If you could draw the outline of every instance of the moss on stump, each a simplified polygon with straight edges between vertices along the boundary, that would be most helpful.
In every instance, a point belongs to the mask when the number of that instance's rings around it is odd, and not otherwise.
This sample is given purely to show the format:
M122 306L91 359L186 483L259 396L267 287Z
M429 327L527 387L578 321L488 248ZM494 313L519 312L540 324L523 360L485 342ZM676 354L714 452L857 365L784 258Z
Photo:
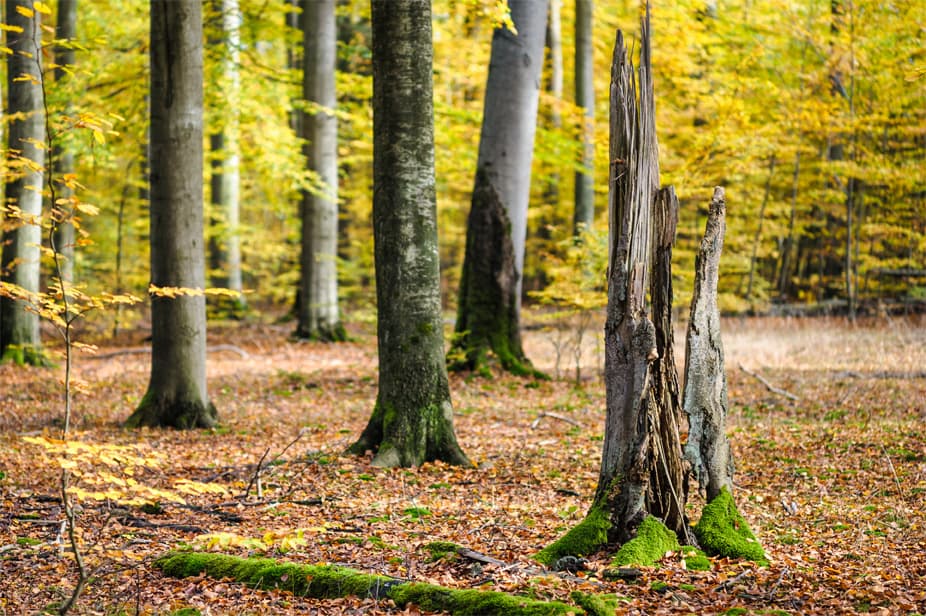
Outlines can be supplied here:
M676 533L668 528L658 519L653 516L648 516L640 523L635 537L621 546L612 561L612 566L622 567L629 566L652 566L668 552L679 550L680 546Z
M578 615L585 614L585 610L560 602L545 602L494 591L452 589L425 583L409 582L378 575L367 574L343 567L324 565L300 565L263 558L246 559L223 554L191 552L171 552L154 562L166 575L179 578L203 575L218 579L229 578L255 588L286 590L296 595L324 599L341 597L350 595L392 600L400 607L412 603L427 611L442 611L461 616L500 614L517 616Z
M569 556L582 557L593 553L608 544L608 531L611 525L608 515L602 508L593 507L588 513L585 519L570 530L562 537L536 554L533 558L537 561L547 566L551 566L562 557Z
M702 548L710 555L750 560L765 565L769 564L763 549L752 532L747 522L738 511L731 493L725 486L716 498L704 507L701 518L693 530Z

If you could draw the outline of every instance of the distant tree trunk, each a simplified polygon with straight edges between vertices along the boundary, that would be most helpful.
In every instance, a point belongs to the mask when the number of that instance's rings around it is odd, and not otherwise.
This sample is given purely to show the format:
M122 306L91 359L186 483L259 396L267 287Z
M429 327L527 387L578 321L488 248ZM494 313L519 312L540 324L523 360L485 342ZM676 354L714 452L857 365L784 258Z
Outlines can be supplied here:
M574 206L574 233L578 234L583 227L590 227L594 220L594 176L593 172L594 156L594 84L593 73L594 69L592 40L594 7L593 0L576 0L575 31L575 104L583 110L582 127L582 163L583 169L575 173Z
M466 249L461 279L454 348L451 352L453 368L485 371L488 351L494 352L504 369L520 374L535 373L524 354L520 337L520 307L531 168L543 56L547 0L510 0L509 4L517 35L504 28L497 28L493 36L475 183L467 229Z
M301 209L302 231L301 276L296 336L303 338L339 342L347 337L339 319L337 266L338 216L338 159L337 155L338 127L334 110L337 104L335 81L337 34L335 15L335 0L312 0L304 3L304 57L303 98L312 107L303 115L302 123L304 143L303 148L309 170L315 172L322 184L319 192L303 191Z
M233 315L244 308L246 302L243 294L240 240L240 164L239 141L240 89L239 60L241 14L237 0L214 0L221 11L222 31L224 35L222 59L223 94L226 104L223 113L223 128L210 136L210 144L213 154L211 184L211 200L214 207L214 217L209 245L211 284L216 287L229 289L238 293L236 298L222 298L220 305L228 308Z
M46 153L40 146L46 141L44 107L40 81L43 77L39 69L41 29L40 12L34 11L32 17L26 17L17 9L32 9L33 0L6 0L6 21L9 26L20 29L19 33L7 30L7 45L12 51L7 57L8 115L10 119L8 131L9 157L11 161L29 161L16 169L9 169L5 189L7 204L19 208L18 216L8 210L5 216L2 255L2 282L15 285L30 295L39 292L42 200L43 174ZM27 301L4 296L0 300L0 358L18 363L41 364L45 362L41 347L38 315L27 307Z
M73 281L75 230L70 218L73 214L72 207L68 201L73 197L73 190L61 179L74 172L74 154L59 143L55 143L53 149L53 175L55 182L55 195L60 204L53 204L59 211L59 215L63 220L56 228L54 236L55 249L63 257L60 261L61 277L68 282ZM69 42L76 38L77 0L59 0L55 36L57 40L66 43L57 45L54 50L56 67L54 73L56 82L63 83L68 78L69 70L75 63L75 52Z
M203 82L202 3L198 0L151 0L150 174L151 252L151 283L156 287L176 287L195 290L205 287L205 257L203 237ZM216 422L217 414L206 393L206 317L204 296L182 293L175 298L160 294L155 290L152 294L152 339L151 374L147 392L136 410L127 420L127 426L169 426L179 428L212 427Z
M413 466L436 460L465 465L469 463L458 444L453 430L451 397L443 354L444 338L440 294L434 162L434 148L431 19L430 0L372 0L372 34L374 153L373 215L378 316L379 388L376 404L368 425L350 452L376 451L373 464L381 466Z
M728 404L726 382L724 372L724 353L720 333L720 314L717 303L717 290L720 260L725 230L725 199L723 188L716 188L710 206L706 230L696 260L696 271L686 341L684 408L689 420L689 434L685 449L685 455L702 490L706 491L708 502L714 500L725 486L733 494L734 461L725 429Z
M765 211L770 196L772 179L774 174L776 159L775 155L772 154L769 161L769 170L763 198L759 209L757 225L753 240L753 244L748 275L747 290L746 288L745 298L748 302L752 297L754 278L756 268L758 248L761 240Z
M788 225L788 230L781 249L779 274L777 282L778 294L781 299L787 298L791 288L791 272L794 249L797 211L797 202L799 190L800 164L800 152L796 152L795 159L792 186L791 206Z
M550 0L549 9L549 16L546 33L546 46L549 50L550 64L550 78L546 89L552 97L553 101L550 114L550 123L554 130L562 129L562 115L560 107L563 96L563 62L561 20L561 0ZM545 202L555 208L559 201L559 193L560 173L555 167L548 172L544 192ZM547 231L541 230L542 235Z

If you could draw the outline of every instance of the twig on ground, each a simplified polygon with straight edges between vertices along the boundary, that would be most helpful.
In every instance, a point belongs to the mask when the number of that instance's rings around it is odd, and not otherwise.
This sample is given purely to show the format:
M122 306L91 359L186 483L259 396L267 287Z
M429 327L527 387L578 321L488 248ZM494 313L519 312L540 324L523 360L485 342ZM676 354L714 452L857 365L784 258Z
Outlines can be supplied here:
M799 401L799 397L783 389L776 387L763 377L757 373L749 370L741 364L739 364L739 368L744 372L760 381L770 392L777 394L795 401Z
M780 586L785 576L789 571L789 567L786 566L781 572L776 582L769 591L766 596L769 600L773 598L776 592Z
M264 462L271 451L269 446L261 457L245 491L243 498L247 499L251 489L256 483L259 501L263 498L261 482L261 472L265 466ZM300 430L296 437L289 442L266 466L271 466L281 459L283 455L305 435L305 430Z
M550 412L540 412L535 420L531 424L530 428L535 430L543 418L547 417L565 422L575 426L581 427L580 422L568 417Z
M565 580L580 583L590 584L598 586L603 586L598 581L586 578L578 577L567 572L557 571L551 571L534 567L526 566L516 563L508 563L462 546L457 546L456 553L460 556L480 563L494 565L500 567L500 571L507 571L511 570L533 576L553 575Z
M726 589L732 586L744 578L751 574L751 570L747 569L717 585L713 590L714 592L718 592Z
M906 500L902 486L900 482L894 466L890 457L883 444L882 443L881 448L882 452L887 462L898 490L899 495L901 499Z
M926 379L926 371L913 371L909 372L901 371L882 371L861 373L854 371L842 371L834 374L834 377L839 378L870 379L890 379L905 380Z

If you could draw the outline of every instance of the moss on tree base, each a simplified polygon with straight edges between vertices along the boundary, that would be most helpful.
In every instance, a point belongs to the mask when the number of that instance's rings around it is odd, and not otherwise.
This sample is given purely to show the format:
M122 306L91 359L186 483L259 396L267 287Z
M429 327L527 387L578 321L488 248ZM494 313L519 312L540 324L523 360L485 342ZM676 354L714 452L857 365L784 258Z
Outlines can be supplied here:
M765 565L769 564L763 549L752 532L747 522L738 511L731 493L725 486L716 498L704 507L701 518L693 530L701 546L709 555L750 560Z
M337 343L335 342L348 342L350 339L342 323L339 322L329 327L320 327L313 330L309 330L298 327L293 334L294 339L300 340Z
M617 567L634 566L652 566L668 552L675 551L681 548L675 532L666 527L660 520L652 516L647 516L639 525L636 536L622 545L612 560L612 565Z
M352 595L380 599L390 599L402 608L411 602L427 611L443 611L462 616L473 616L491 614L526 616L585 614L585 610L560 602L545 602L494 591L468 590L456 590L430 584L403 581L383 576L367 574L343 567L327 565L300 565L267 559L246 559L223 554L188 552L170 552L156 561L155 565L167 575L180 578L204 575L218 579L229 578L257 589L282 589L299 596L327 599Z
M551 566L562 557L569 556L582 557L593 553L608 544L608 531L611 525L608 515L604 510L598 507L593 507L588 513L585 519L570 530L562 537L536 554L533 558L537 561L547 566Z
M0 364L10 362L18 366L23 366L27 365L37 367L54 367L55 364L51 361L46 352L40 346L26 345L16 345L12 344L7 346L0 358Z
M170 427L181 429L212 428L217 424L217 410L210 401L205 404L190 400L170 400L156 394L149 390L145 395L136 409L123 425L128 428L149 427Z

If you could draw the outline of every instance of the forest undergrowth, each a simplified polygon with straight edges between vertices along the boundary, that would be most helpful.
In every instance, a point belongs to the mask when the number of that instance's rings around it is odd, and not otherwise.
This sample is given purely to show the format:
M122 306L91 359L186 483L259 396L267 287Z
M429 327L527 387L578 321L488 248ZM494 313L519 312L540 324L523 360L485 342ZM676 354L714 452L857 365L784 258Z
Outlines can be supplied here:
M497 374L494 379L451 376L457 439L476 467L467 470L434 463L415 469L378 469L362 458L341 455L365 426L376 395L376 336L357 330L353 342L338 344L292 342L289 326L251 325L212 328L208 388L220 415L220 428L199 431L123 430L120 426L144 393L149 356L138 351L144 332L101 346L95 359L81 354L76 363L75 438L85 444L124 444L153 462L134 471L133 481L170 492L181 479L207 483L225 492L183 493L184 504L165 499L145 508L92 497L79 501L80 538L94 575L75 611L87 614L154 614L192 606L205 614L414 614L373 598L304 599L282 590L265 591L203 577L168 579L150 565L164 552L186 546L246 556L258 554L306 564L343 564L358 570L459 588L483 588L569 602L571 590L618 595L618 614L743 614L926 613L926 323L921 319L883 319L851 325L840 319L725 319L724 324L730 399L728 430L737 461L736 494L739 507L767 551L769 567L714 558L709 571L687 571L682 554L672 553L634 580L606 580L610 555L594 555L578 580L538 574L530 557L584 517L596 487L605 407L596 354L597 323L585 336L584 377L577 387L563 357L564 380L537 381ZM33 439L60 434L62 370L2 366L0 379L0 614L36 613L66 596L75 577L72 560L62 548L58 469ZM527 329L525 351L539 369L553 372L554 350L549 331ZM504 564L488 563L427 548L436 541L452 542ZM683 356L683 338L676 334L677 356Z

